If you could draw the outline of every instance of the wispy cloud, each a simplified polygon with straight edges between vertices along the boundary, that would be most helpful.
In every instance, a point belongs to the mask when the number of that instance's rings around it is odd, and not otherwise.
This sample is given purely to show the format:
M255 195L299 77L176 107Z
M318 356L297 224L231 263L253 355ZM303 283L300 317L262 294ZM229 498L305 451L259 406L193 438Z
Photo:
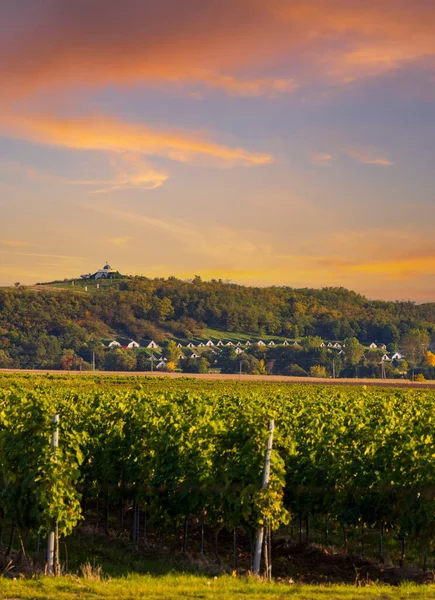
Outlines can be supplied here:
M15 247L27 247L32 245L28 242L20 240L12 240L0 239L0 246L5 246L14 248Z
M126 237L120 237L112 238L109 240L112 245L116 247L122 247L124 246L133 240L133 238L129 236L124 236Z
M382 166L393 166L394 164L390 159L383 156L379 156L363 149L349 148L344 150L350 157L354 158L363 164Z
M170 177L167 173L152 166L140 156L133 153L125 152L118 153L108 152L108 159L113 172L113 177L106 179L71 179L37 169L31 166L20 163L8 161L0 164L0 168L6 172L19 175L31 180L50 184L80 186L88 188L88 193L109 193L117 190L136 189L148 190L159 187Z
M198 74L199 79L208 85L222 90L231 96L248 97L255 97L266 96L272 98L285 94L292 93L299 87L297 82L292 78L261 78L249 79L205 71L203 71Z
M16 256L37 258L41 257L42 258L51 258L68 261L79 261L83 260L83 257L75 256L54 254L44 253L38 253L16 252L12 252L9 250L0 250L0 254L7 255L11 257Z
M333 159L333 154L314 152L309 153L309 157L312 163L316 165L322 166L326 166L330 165L330 164Z
M148 127L141 123L130 123L121 121L111 116L97 115L84 117L64 118L48 115L29 114L25 115L9 114L0 121L2 128L11 136L47 145L86 150L98 150L120 154L128 152L134 155L151 155L163 157L176 161L188 162L205 160L217 166L254 165L264 165L272 162L272 155L254 153L242 148L231 147L211 141L204 135L173 130L156 130Z

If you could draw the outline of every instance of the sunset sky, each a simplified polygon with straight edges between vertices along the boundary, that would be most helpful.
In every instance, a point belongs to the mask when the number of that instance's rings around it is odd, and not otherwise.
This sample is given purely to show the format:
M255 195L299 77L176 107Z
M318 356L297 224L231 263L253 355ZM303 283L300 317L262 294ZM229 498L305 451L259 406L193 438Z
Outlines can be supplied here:
M295 287L345 286L375 298L435 301L435 2L429 0L2 0L0 16L0 285L61 279L100 269L106 260L122 273L161 276L220 278L250 285L289 285Z

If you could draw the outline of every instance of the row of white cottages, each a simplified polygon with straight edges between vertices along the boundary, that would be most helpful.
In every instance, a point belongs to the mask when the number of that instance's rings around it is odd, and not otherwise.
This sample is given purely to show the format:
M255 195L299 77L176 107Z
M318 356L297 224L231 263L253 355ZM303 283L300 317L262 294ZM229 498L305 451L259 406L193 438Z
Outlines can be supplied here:
M195 349L193 348L218 347L234 347L239 348L243 347L248 347L253 344L248 340L244 343L240 342L234 343L231 340L225 343L221 340L217 341L216 345L211 339L206 342L201 342L196 345L190 342L186 345L186 348ZM118 341L115 340L110 342L108 346L111 348L117 348L115 347L131 349L140 347L139 343L133 340L126 346L122 346ZM321 348L332 348L341 350L346 345L336 342L335 343L329 342L327 343L323 342L320 345ZM267 346L271 347L277 345L273 340L269 341L266 345L264 341L260 340L253 343L259 346ZM152 339L148 344L143 347L148 349L161 349ZM381 344L371 343L368 348L386 350L385 344ZM284 346L288 346L291 344L286 340L281 344ZM298 347L302 347L295 341L292 345ZM182 344L178 342L177 347L182 348Z
M215 344L210 340L205 343L200 343L196 346L190 342L185 346L191 350L197 348L210 348L222 346L231 347L235 347L235 353L238 355L244 352L242 346L248 347L253 344L248 340L244 345L240 342L234 343L230 341L225 344L220 340ZM133 340L126 346L123 346L115 340L109 343L109 348L121 348L130 349L139 348L140 344ZM381 358L381 362L390 362L395 360L399 361L405 359L401 353L397 352L389 356L385 353ZM339 350L338 355L344 354L344 344L334 343L330 342L326 344L322 342L321 347L326 347L329 349L335 349ZM160 347L152 340L144 347L148 349L160 349ZM380 349L385 350L386 348L384 344L378 345L373 343L368 347L371 349ZM161 369L165 364L166 358L161 360L156 367ZM189 358L200 358L200 356L193 351ZM267 345L261 339L256 343L260 346L265 346ZM178 359L181 360L186 357L180 352ZM276 344L271 340L267 346L275 346ZM286 346L290 345L286 339L282 345ZM302 347L295 341L292 345L298 347ZM177 348L183 348L181 343L177 343Z
M243 346L248 347L253 344L248 340L243 344L240 342L234 343L230 341L224 343L221 339L215 344L211 339L204 343L202 341L196 345L190 342L184 347L192 349L195 348L203 348L207 347L211 348L216 347L241 347ZM110 342L108 346L111 348L125 348L132 349L141 347L139 343L132 340L127 346L123 346L117 341L115 340ZM152 339L150 342L142 347L150 349L161 349ZM272 340L266 344L263 340L259 340L256 344L260 346L273 346L278 345ZM290 345L286 339L282 345L286 346ZM178 342L177 347L182 348L182 344ZM296 341L293 345L298 345Z

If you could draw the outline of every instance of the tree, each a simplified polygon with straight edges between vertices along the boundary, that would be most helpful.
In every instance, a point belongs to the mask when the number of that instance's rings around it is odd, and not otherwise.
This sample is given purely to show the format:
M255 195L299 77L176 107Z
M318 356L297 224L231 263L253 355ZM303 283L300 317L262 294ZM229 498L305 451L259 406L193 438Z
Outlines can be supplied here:
M426 351L424 359L424 364L425 366L434 367L435 365L435 354L429 351Z
M318 336L308 336L304 338L303 338L300 344L308 351L319 349L320 349L323 342L322 338Z
M13 366L14 361L13 360L5 350L1 349L0 350L0 368L12 368Z
M430 337L427 331L422 329L414 328L402 339L401 348L408 361L411 361L416 364L421 361L430 343Z
M264 359L260 359L262 360L259 360L258 371L260 375L266 375L267 373L267 372Z
M111 371L132 371L136 369L137 362L137 358L134 352L127 351L119 349L115 349L117 350L112 350L107 353L105 363L105 369Z
M62 354L59 365L61 369L66 370L77 370L80 366L81 360L72 349L65 349Z
M249 354L244 355L240 356L241 369L243 373L252 374L259 374L259 360Z
M178 363L180 353L180 349L178 348L176 343L174 340L170 340L164 347L162 351L162 356L175 365L174 369Z
M327 376L326 369L324 366L318 365L313 365L310 369L310 376L313 377L322 378L326 378Z
M202 374L208 373L208 370L210 366L210 364L206 358L204 357L202 357L198 359L198 373L204 373Z
M303 368L296 364L291 364L290 366L285 369L284 370L284 374L291 376L295 376L299 377L303 376L303 377L307 376L307 373Z
M344 349L346 361L349 365L356 367L360 362L364 355L365 349L355 337L347 338L344 342Z

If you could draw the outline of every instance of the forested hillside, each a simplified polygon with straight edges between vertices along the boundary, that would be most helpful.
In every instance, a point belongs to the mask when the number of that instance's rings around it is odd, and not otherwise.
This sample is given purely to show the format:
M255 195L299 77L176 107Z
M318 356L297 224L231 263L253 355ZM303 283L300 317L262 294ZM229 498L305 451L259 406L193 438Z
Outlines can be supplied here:
M417 305L411 302L387 302L370 300L356 293L342 288L312 289L294 289L287 287L254 288L216 281L205 282L198 278L188 282L174 278L164 279L130 278L113 282L112 287L82 291L41 286L31 289L0 289L0 366L50 366L56 363L64 350L69 349L79 352L85 347L88 351L101 349L101 341L115 334L138 340L151 338L161 343L167 334L181 339L200 335L202 329L206 327L258 336L273 335L294 338L305 336L319 336L325 339L343 339L355 336L362 342L375 341L386 344L400 341L412 328L435 329L435 304Z

